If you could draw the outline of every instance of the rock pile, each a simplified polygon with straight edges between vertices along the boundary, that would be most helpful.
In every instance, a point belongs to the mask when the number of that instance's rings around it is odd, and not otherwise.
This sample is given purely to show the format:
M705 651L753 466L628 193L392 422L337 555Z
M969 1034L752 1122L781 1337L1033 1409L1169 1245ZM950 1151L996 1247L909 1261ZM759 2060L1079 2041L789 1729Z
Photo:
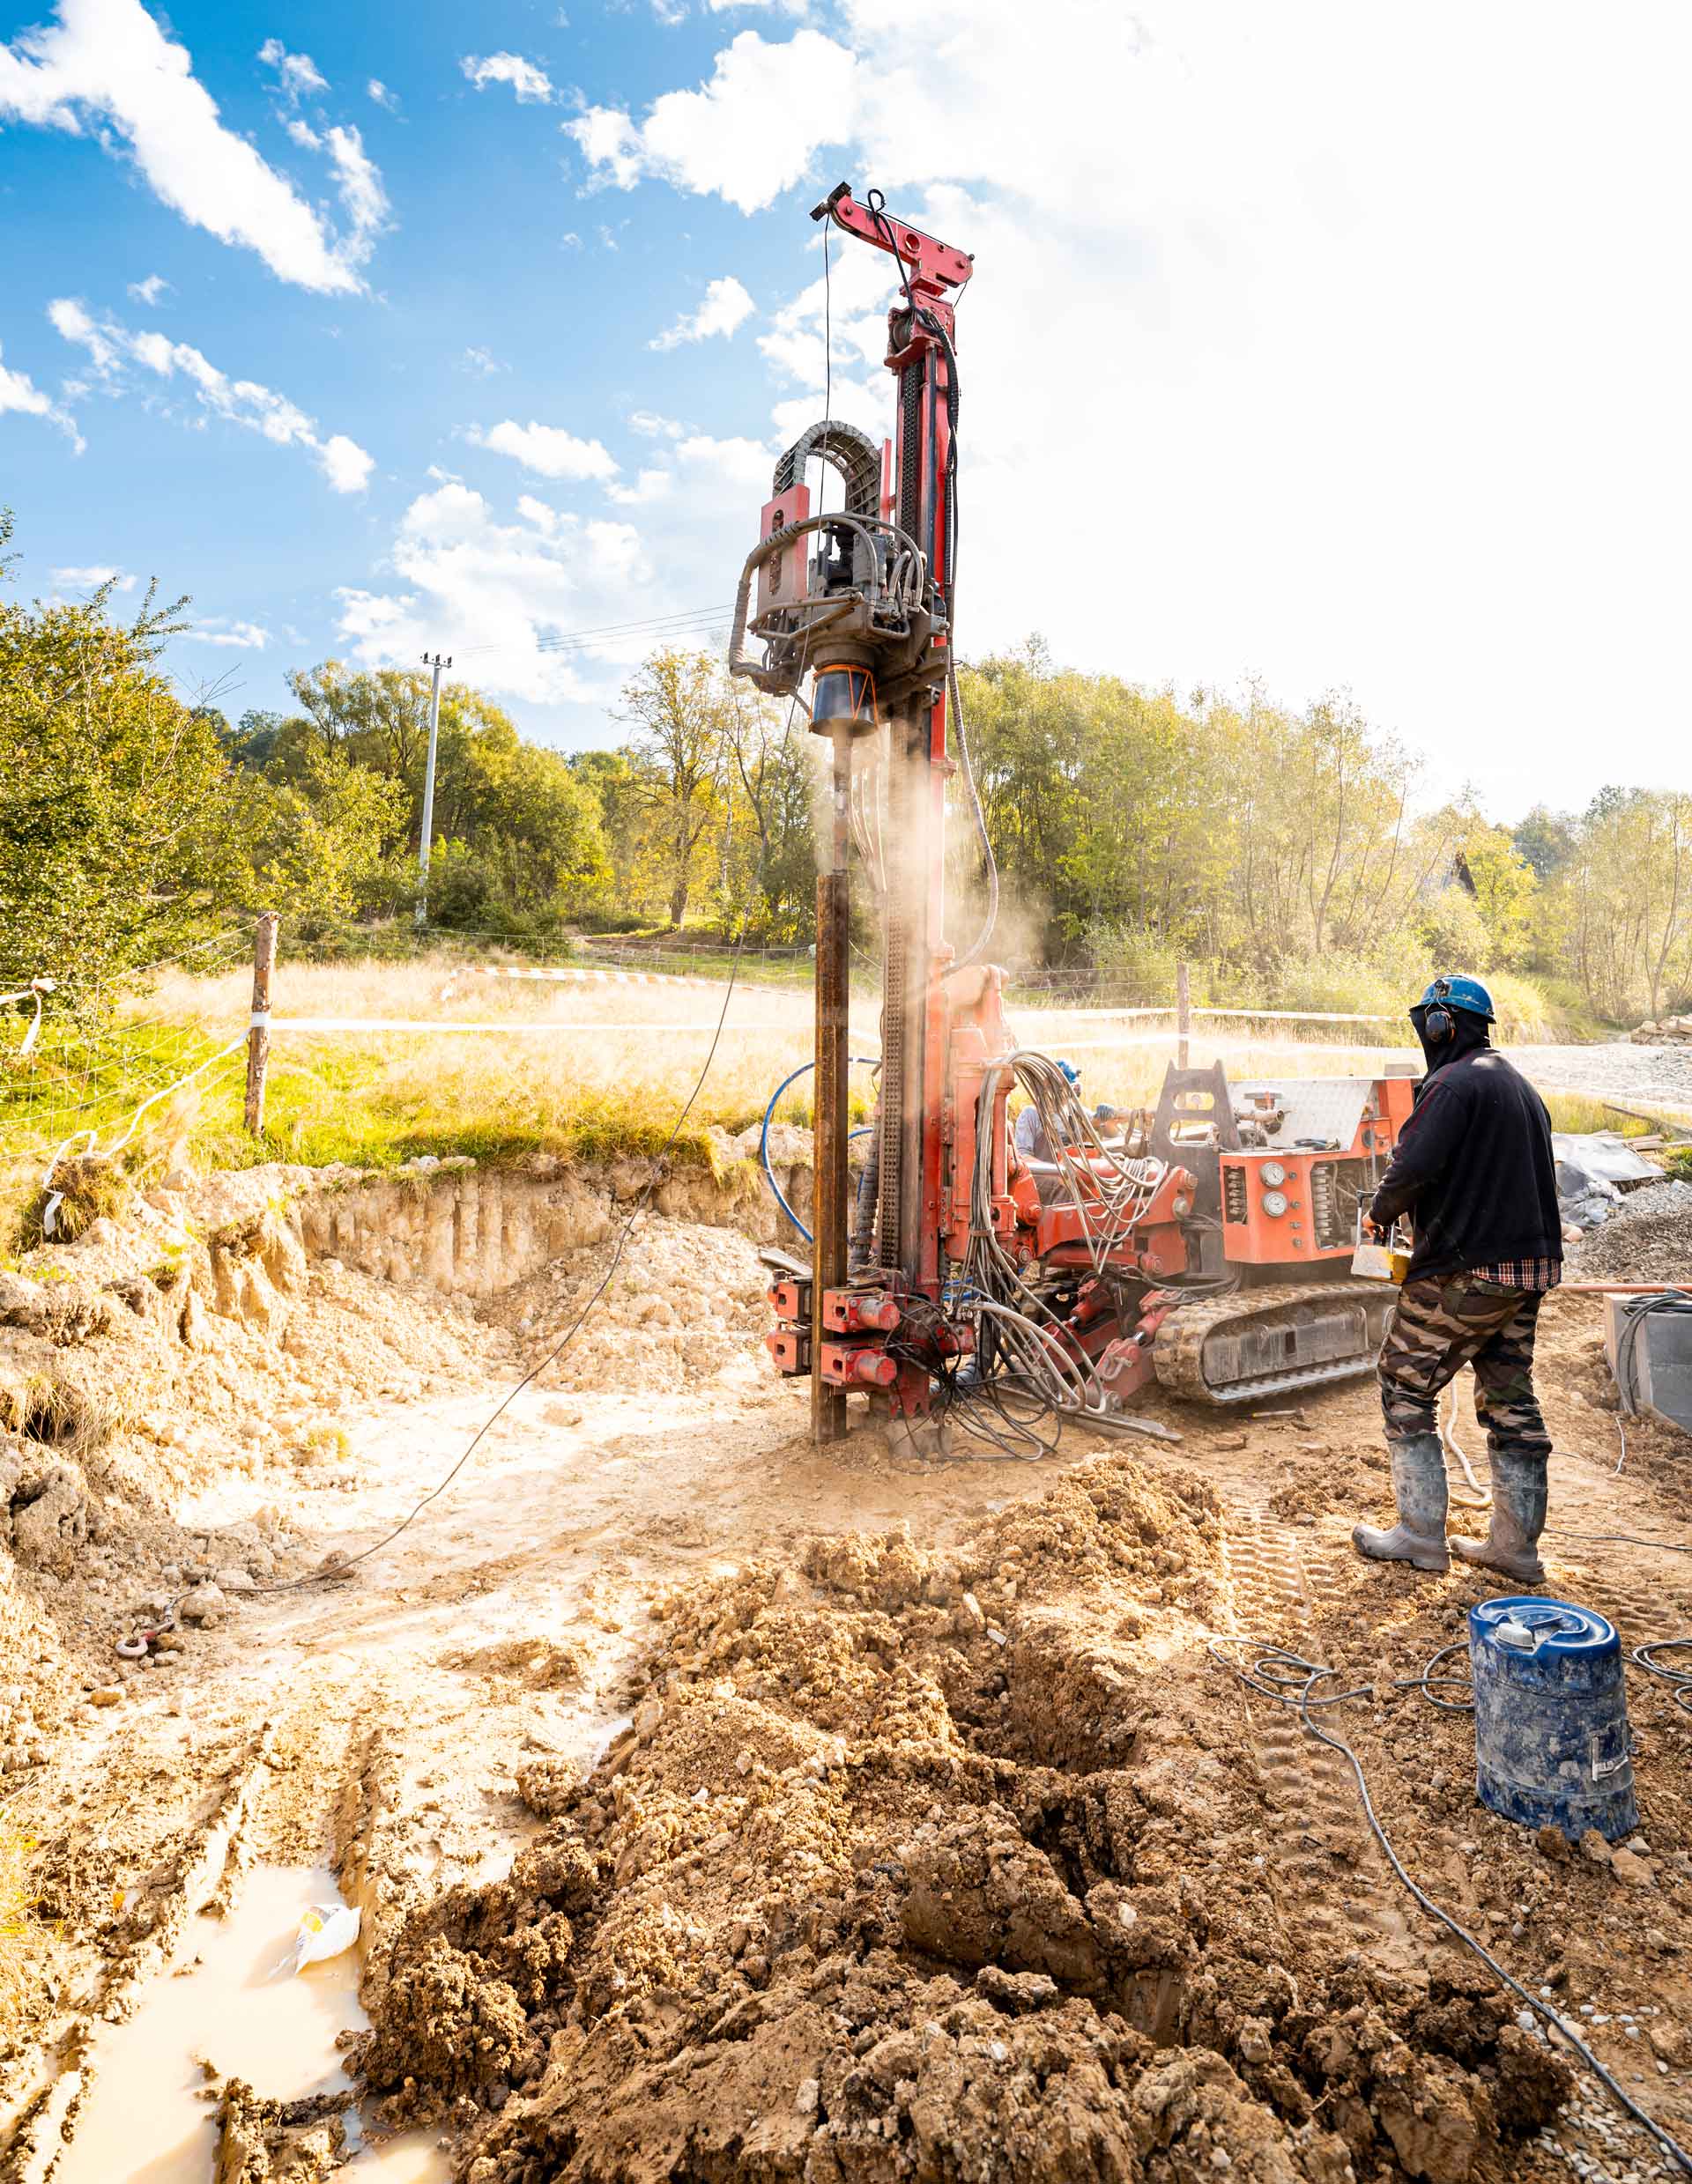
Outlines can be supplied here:
M1655 1020L1648 1020L1638 1025L1629 1036L1632 1043L1646 1045L1677 1044L1692 1045L1692 1015L1682 1014Z

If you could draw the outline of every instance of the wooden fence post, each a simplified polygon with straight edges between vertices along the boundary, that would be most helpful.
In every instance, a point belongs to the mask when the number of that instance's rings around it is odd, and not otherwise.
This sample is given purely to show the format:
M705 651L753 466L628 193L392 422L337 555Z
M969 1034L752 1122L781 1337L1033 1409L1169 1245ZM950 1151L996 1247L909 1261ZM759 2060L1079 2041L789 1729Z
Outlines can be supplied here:
M1180 961L1176 969L1177 1068L1184 1070L1189 1066L1189 1041L1191 1021L1189 965L1184 961Z
M259 917L256 931L252 1005L249 1036L244 1126L250 1136L257 1136L263 1131L266 1072L270 1044L271 986L275 959L278 920L276 913L264 913Z

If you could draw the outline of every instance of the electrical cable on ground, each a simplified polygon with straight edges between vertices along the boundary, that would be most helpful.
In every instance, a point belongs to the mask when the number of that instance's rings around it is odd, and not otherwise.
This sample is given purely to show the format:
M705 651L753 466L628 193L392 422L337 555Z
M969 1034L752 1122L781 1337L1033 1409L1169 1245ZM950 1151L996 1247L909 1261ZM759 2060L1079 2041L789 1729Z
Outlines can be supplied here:
M1314 1686L1338 1675L1336 1669L1306 1660L1277 1643L1249 1635L1209 1640L1207 1649L1212 1657L1249 1687L1274 1702L1297 1709L1302 1726L1319 1742L1342 1757L1351 1768L1367 1823L1398 1878L1422 1910L1478 1957L1501 1982L1577 2054L1586 2069L1681 2173L1692 2178L1692 2155L1634 2100L1574 2028L1507 1971L1481 1943L1421 1889L1406 1869L1376 1812L1361 1762L1350 1743L1314 1720L1314 1709L1375 1695L1372 1684L1317 1698ZM1248 1669L1221 1650L1224 1646L1258 1647Z
M1692 1668L1682 1669L1671 1665L1657 1656L1678 1651L1692 1661L1692 1634L1651 1641L1632 1649L1630 1657L1636 1665L1669 1685L1672 1702L1681 1710L1692 1714Z
M447 1491L474 1452L516 1397L560 1357L589 1317L615 1276L635 1225L658 1187L664 1160L675 1143L708 1078L722 1035L739 966L739 948L737 944L717 1023L702 1067L654 1161L651 1173L620 1230L612 1257L596 1288L556 1344L509 1388L476 1432L449 1470L387 1534L357 1552L336 1559L327 1566L298 1578L265 1584L256 1588L260 1592L283 1593L335 1580L390 1546L404 1533L421 1513ZM743 941L749 920L749 914L741 929Z

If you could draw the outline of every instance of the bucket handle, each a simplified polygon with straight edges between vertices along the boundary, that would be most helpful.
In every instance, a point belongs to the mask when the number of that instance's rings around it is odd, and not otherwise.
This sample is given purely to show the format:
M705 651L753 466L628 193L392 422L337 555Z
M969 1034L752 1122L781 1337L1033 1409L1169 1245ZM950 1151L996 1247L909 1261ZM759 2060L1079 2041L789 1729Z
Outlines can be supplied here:
M1493 1633L1498 1643L1514 1651L1535 1655L1542 1644L1555 1636L1578 1633L1584 1626L1581 1620L1563 1610L1540 1609L1510 1617L1495 1625Z

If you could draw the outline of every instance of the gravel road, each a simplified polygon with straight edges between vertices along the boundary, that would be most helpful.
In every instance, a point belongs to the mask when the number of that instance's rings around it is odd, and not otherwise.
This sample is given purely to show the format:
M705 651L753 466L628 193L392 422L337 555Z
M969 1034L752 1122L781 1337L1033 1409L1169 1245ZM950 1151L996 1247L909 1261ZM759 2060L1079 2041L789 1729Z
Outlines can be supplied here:
M1682 1045L1648 1046L1616 1041L1587 1045L1527 1045L1508 1048L1510 1060L1543 1091L1558 1091L1649 1106L1692 1117L1692 1047Z

